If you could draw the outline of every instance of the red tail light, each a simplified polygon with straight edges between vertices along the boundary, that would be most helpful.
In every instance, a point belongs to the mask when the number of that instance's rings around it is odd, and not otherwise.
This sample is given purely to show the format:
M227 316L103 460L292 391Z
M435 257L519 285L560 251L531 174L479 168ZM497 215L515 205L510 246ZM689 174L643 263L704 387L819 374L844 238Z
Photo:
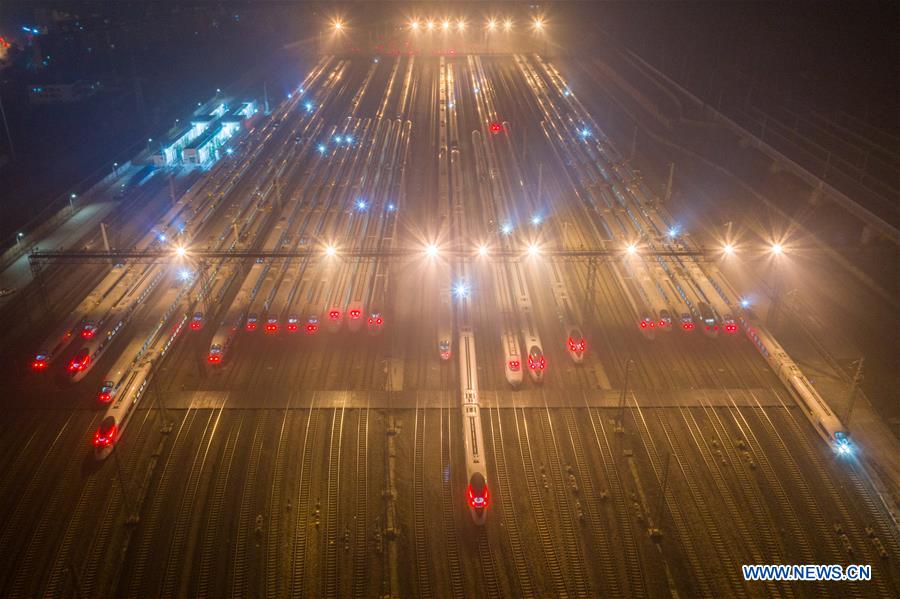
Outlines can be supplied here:
M475 495L475 494L470 484L467 491L469 505L473 508L478 509L482 509L488 507L489 493L488 488L485 486L483 490L483 495Z
M271 323L270 323L266 325L266 332L269 333L276 333L277 331L277 324Z
M107 403L109 402L111 398L111 394L109 392L105 392L101 391L98 395L98 400L102 403Z
M729 323L725 325L725 331L728 333L735 333L738 329L737 325L733 323Z
M377 317L379 318L376 318L375 322L377 326L381 326L383 323L384 322L382 318L381 317Z
M32 369L38 371L46 369L47 364L45 360L37 359L31 363Z
M286 327L289 332L293 332L297 331L298 326L294 323L289 323Z
M105 435L99 428L94 435L93 444L96 448L104 448L112 445L115 440L117 432L117 428L114 424Z
M306 327L306 332L311 335L316 333L318 329L318 326L314 324L308 324Z
M220 362L222 357L218 354L214 353L210 353L208 357L208 361L211 363L215 364Z
M516 360L510 360L508 363L510 370L515 371L519 371L521 366L520 361Z
M90 356L84 356L81 361L76 357L71 360L68 365L68 370L73 373L84 370L90 363Z
M248 321L246 324L246 330L249 331L253 331L255 330L257 326L256 322Z
M495 134L500 133L503 129L503 128L502 124L495 122L490 124L489 128L491 133Z
M196 320L191 322L190 328L193 330L199 330L201 329L202 325L201 321L196 321Z
M329 318L332 320L339 320L341 316L341 312L337 310L333 310L329 312Z
M640 327L643 328L647 328L647 321L643 320L640 323Z
M693 330L695 325L691 322L684 322L682 325L683 330L688 331Z
M361 315L361 311L359 310L351 310L349 314L351 319L359 319Z
M85 327L81 332L81 336L86 339L90 339L94 336L95 330L93 327Z

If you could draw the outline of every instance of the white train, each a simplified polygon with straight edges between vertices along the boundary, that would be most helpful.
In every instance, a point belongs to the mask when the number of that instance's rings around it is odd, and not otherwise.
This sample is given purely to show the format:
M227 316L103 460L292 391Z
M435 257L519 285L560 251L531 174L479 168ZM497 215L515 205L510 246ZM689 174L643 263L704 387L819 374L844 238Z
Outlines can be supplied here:
M67 370L73 382L77 382L83 379L97 361L111 344L112 340L119 332L123 330L137 309L144 304L147 298L163 278L164 270L160 265L146 270L141 279L126 292L104 318L104 323L103 331L99 334L93 333L90 338L84 339L79 349L67 364Z
M94 456L98 461L108 457L119 440L144 393L152 377L154 366L165 354L184 327L188 320L188 315L184 314L168 337L161 337L156 344L145 352L120 382L117 392L93 437Z
M461 326L459 334L459 356L462 409L463 433L466 456L467 494L467 501L473 521L478 525L484 525L490 497L487 483L486 470L478 394L477 366L474 335L471 328Z
M839 454L848 454L852 449L847 430L809 382L791 358L769 333L760 327L750 324L745 318L741 318L745 332L799 404L804 414L810 421L818 434Z

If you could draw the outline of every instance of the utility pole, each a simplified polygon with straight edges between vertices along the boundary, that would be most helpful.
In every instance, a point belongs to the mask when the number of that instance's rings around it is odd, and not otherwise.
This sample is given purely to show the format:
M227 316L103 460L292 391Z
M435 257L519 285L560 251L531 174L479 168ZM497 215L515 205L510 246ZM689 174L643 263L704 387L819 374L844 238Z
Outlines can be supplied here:
M104 245L105 250L107 253L111 253L111 250L108 238L107 230L107 226L105 222L101 222L100 225L102 238Z
M634 364L634 360L628 359L625 364L624 381L624 385L620 397L617 419L616 432L624 432L623 424L625 407L627 398L629 383L629 376L631 368Z
M674 177L675 163L670 161L669 166L667 182L664 197L664 203L667 203L671 199Z
M864 357L860 357L856 362L856 370L853 378L851 382L851 386L849 392L847 413L843 423L845 427L849 432L850 425L850 421L855 403L858 394L856 393L858 386L862 379L862 374L864 361Z
M116 464L119 481L122 489L123 502L129 515L126 520L130 522L138 517L132 510L131 503L129 499L128 488L121 465L116 448L113 448L112 452L114 460Z
M7 138L9 148L10 152L10 159L15 163L16 159L13 143L10 132L5 111L2 100L2 94L0 94L0 115L2 115L3 122Z
M657 540L661 539L662 535L661 526L665 501L665 495L667 490L671 453L667 451L664 466L659 499L655 516L653 519L649 532L652 539Z

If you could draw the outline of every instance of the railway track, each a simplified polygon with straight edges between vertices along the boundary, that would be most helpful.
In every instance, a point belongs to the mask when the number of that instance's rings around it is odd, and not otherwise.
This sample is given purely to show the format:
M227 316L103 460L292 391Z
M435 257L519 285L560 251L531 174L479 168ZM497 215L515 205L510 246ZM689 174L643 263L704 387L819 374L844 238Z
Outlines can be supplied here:
M4 566L11 568L15 565L23 546L19 541L24 535L23 528L26 524L27 510L35 505L40 506L44 503L37 498L49 482L51 472L49 464L56 462L68 441L67 436L75 427L73 423L75 413L71 413L62 425L34 469L32 474L21 493L16 495L17 501L5 511L8 516L0 535L0 557ZM28 558L28 552L32 550L34 537L32 536L19 563L35 557ZM97 418L95 414L89 427L82 437L86 438L93 430ZM46 513L42 516L36 515L39 519L37 525L38 531L45 526ZM7 579L11 572L4 572L0 589L5 589ZM76 460L71 460L64 473L64 478L70 476L70 470ZM14 576L21 576L22 568L17 567Z
M367 400L365 409L360 410L358 425L355 511L356 517L354 535L353 570L353 596L362 598L367 596L369 592L368 583L368 498L368 453L369 405Z
M850 556L860 552L865 563L873 564L878 562L878 557L857 526L857 520L852 517L845 503L839 494L830 475L819 454L811 445L807 434L802 431L795 417L787 407L782 396L778 394L779 399L785 411L787 421L796 441L790 446L802 448L802 452L813 464L817 472L823 473L818 479L822 489L837 509L842 522L835 524L834 532L845 535L854 543L846 550ZM876 586L880 595L885 596L891 596L897 589L889 589L884 576L873 576L872 581ZM759 407L757 411L760 418L764 418L771 424L771 420L753 393L751 394ZM859 496L864 500L870 495L863 491ZM879 515L879 511L870 512L873 517ZM859 590L855 584L853 590Z
M516 434L517 444L522 460L528 491L534 514L534 522L536 527L555 592L560 597L567 597L569 593L568 586L559 560L555 550L555 545L545 511L543 497L537 481L531 450L524 410L521 408L513 407L516 420Z
M338 596L340 589L340 585L338 577L338 542L340 481L341 451L345 410L343 406L335 410L332 422L329 453L325 523L323 536L325 571L323 596L329 598Z
M118 520L121 507L124 498L127 506L128 490L122 488L121 483L123 479L127 483L133 480L139 452L144 445L149 431L152 427L147 425L152 411L149 409L144 412L144 417L138 429L137 435L134 439L134 448L122 465L122 476L116 478L103 511L103 516L98 526L88 549L88 555L80 576L81 589L88 596L103 594L97 591L97 578L110 546L110 540L114 532L114 524ZM122 521L127 522L130 516L126 514ZM121 446L114 451L122 451Z
M30 537L20 558L16 562L16 569L12 584L4 593L10 597L21 597L33 595L33 591L25 588L30 582L34 582L32 575L36 569L36 561L41 559L39 553L43 550L51 525L51 520L65 510L63 504L65 491L70 490L78 484L80 470L90 450L88 443L83 443L68 462L61 476L44 502L40 501L41 511ZM84 485L80 501L86 503L88 494L91 494L96 484L96 473L92 473L88 478ZM88 431L92 430L98 417L95 413ZM16 542L12 542L12 546L22 546Z
M590 591L590 585L585 572L584 563L580 539L575 530L574 520L565 482L561 477L564 470L559 453L548 406L544 394L545 406L543 410L538 410L544 445L544 450L548 458L559 521L566 560L569 564L575 596L586 597Z
M447 556L447 565L449 573L451 596L456 597L464 597L464 582L459 551L459 543L456 532L456 524L453 512L454 499L452 491L452 447L451 438L453 433L451 415L454 408L450 407L441 410L442 419L441 424L441 504L444 533L444 546ZM446 427L443 421L446 413ZM447 401L452 404L452 398Z
M755 527L758 535L763 537L764 541L774 552L764 556L757 541L757 536L752 534L743 515L744 511L738 507L736 498L732 493L726 481L725 474L705 438L699 425L690 413L684 408L679 408L681 415L687 427L691 438L698 449L703 462L713 479L715 486L727 509L727 513L730 517L730 522L734 524L741 538L743 546L747 548L753 563L783 563L780 550L776 547L771 532L764 521L758 521ZM770 594L774 596L780 593L786 596L793 596L793 589L785 584L779 589L773 581L767 581L766 586ZM752 501L747 497L753 519L759 519L759 502ZM746 486L746 479L741 479L744 496L752 495L753 491ZM667 436L678 438L667 430ZM733 466L735 470L741 470L740 466Z
M665 437L668 442L671 452L682 475L696 509L703 524L703 534L707 536L713 546L733 597L747 597L747 590L738 575L738 566L744 558L733 555L727 548L734 545L727 542L713 517L706 500L706 495L702 493L698 483L698 476L680 443L670 426L663 417L657 414Z
M234 457L243 422L243 416L231 429L228 434L221 459L215 475L215 481L210 499L207 504L206 523L204 534L200 546L200 560L197 573L197 580L196 597L208 597L214 595L210 591L215 549L223 519L223 508L225 500L225 493L230 477Z
M290 587L290 597L300 597L304 595L304 588L307 582L307 536L309 524L309 492L311 485L311 476L313 447L319 447L317 442L319 414L321 410L315 406L315 397L310 408L310 414L304 434L302 459L298 485L298 495L296 504L297 518L293 535Z
M418 408L418 394L417 396L416 420L414 435L414 456L413 461L414 479L413 483L414 487L413 523L414 535L415 564L417 583L417 595L421 597L433 597L432 576L430 569L430 555L428 549L428 538L425 520L424 475L424 460L425 444L424 435L426 410Z
M290 427L291 401L293 395L289 395L283 416L277 443L273 467L271 491L268 509L269 515L269 523L265 532L266 538L264 574L265 580L265 596L271 598L283 596L281 569L280 532L280 526L283 510L283 492L287 450L285 446L290 443L286 438L289 434Z
M613 554L607 537L602 528L602 522L600 514L600 503L595 493L593 480L591 474L588 470L588 464L572 408L564 408L563 413L567 435L570 440L579 482L580 491L584 498L583 504L596 546L600 562L600 571L605 582L603 592L604 596L613 598L622 596L622 591L619 584L617 569L612 559Z
M231 596L245 596L247 592L247 547L250 528L250 517L253 504L253 496L256 491L260 460L265 436L264 431L268 421L269 411L264 411L258 416L252 439L246 476L241 496L231 570Z
M180 506L175 517L175 524L171 539L161 587L161 596L166 597L171 597L177 594L177 590L187 553L186 548L187 538L191 528L191 522L197 496L201 492L200 483L209 453L225 407L224 402L215 413L211 414L202 434L199 448L192 461L188 475Z
M130 597L139 597L143 595L144 574L150 557L151 546L154 538L154 534L158 532L158 527L162 512L162 504L172 482L173 472L176 468L175 464L184 448L197 415L197 410L191 409L184 417L179 427L169 452L147 516L143 521L141 541L131 562L133 567L128 576L126 594Z
M530 571L531 565L524 551L514 504L511 499L511 487L507 470L501 422L499 416L499 410L483 410L489 414L489 435L492 455L494 459L494 493L495 501L499 501L503 513L508 543L512 553L516 576L515 578L519 588L519 596L526 598L535 597ZM499 440L499 445L494 432L494 413L497 413L497 436Z
M480 583L486 597L498 598L503 596L502 589L497 576L497 565L494 551L491 546L489 536L486 527L483 526L478 528L476 540L478 551L478 558L481 574Z
M689 528L685 517L670 486L666 490L664 499L675 528L683 552L694 573L700 592L704 596L710 596L716 594L712 589L707 570L702 563L692 542ZM657 481L661 486L662 480L662 465L651 434L642 413L639 408L634 420L639 430L639 436L648 456Z

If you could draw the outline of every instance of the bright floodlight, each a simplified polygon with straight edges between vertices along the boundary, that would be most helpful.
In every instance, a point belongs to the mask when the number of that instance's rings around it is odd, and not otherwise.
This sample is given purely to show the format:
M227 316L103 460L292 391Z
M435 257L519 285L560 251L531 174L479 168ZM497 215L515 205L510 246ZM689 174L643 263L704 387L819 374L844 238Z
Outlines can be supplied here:
M535 226L537 226L541 224L542 220L541 216L539 215L534 215L531 219L531 224Z
M325 253L327 257L332 257L336 255L336 250L335 246L331 245L327 245L325 249Z
M450 27L450 19L446 19L442 22L441 26L444 31L448 31Z
M512 225L509 223L504 223L501 227L501 231L504 235L508 235L512 233L513 229Z
M542 18L538 17L533 20L532 25L533 29L536 31L540 31L544 28L544 23Z
M453 292L456 297L461 298L467 298L470 292L468 284L464 281L458 281L454 286Z
M464 31L466 27L466 23L463 19L459 19L457 22L456 26L458 31Z
M368 206L367 202L361 199L357 201L356 205L357 209L361 211L365 211Z
M533 243L532 243L528 245L527 251L529 256L535 257L539 255L540 254L540 250L539 246Z
M504 22L504 30L508 32L509 31L510 31L513 25L513 23L511 19L506 19Z
M489 19L486 26L488 30L493 31L496 29L497 23L495 19L491 18L492 19Z
M748 299L744 298L740 300L740 303L741 307L746 309L750 306L750 302Z
M420 24L418 20L416 19L412 19L414 20L411 20L409 25L410 29L414 31L418 31Z
M632 243L633 244L629 244L626 248L626 250L629 255L633 255L637 253L637 248L636 244Z
M434 21L430 19L426 21L426 29L430 31L434 30L435 25Z
M186 254L186 248L180 245L175 248L175 252L176 256L180 257L184 257Z
M772 244L771 249L772 254L776 255L780 255L783 251L783 246L779 243L776 243Z
M432 258L437 256L439 251L437 245L433 243L429 243L426 247L426 255Z
M488 247L483 244L478 247L478 255L482 257L486 257L488 254Z
M733 254L735 250L733 245L729 243L726 243L723 247L724 254L731 255Z
M343 30L344 26L344 24L339 20L335 20L333 23L333 28L335 32L339 32Z
M182 269L178 274L180 280L184 281L188 281L192 278L192 274L190 270Z

